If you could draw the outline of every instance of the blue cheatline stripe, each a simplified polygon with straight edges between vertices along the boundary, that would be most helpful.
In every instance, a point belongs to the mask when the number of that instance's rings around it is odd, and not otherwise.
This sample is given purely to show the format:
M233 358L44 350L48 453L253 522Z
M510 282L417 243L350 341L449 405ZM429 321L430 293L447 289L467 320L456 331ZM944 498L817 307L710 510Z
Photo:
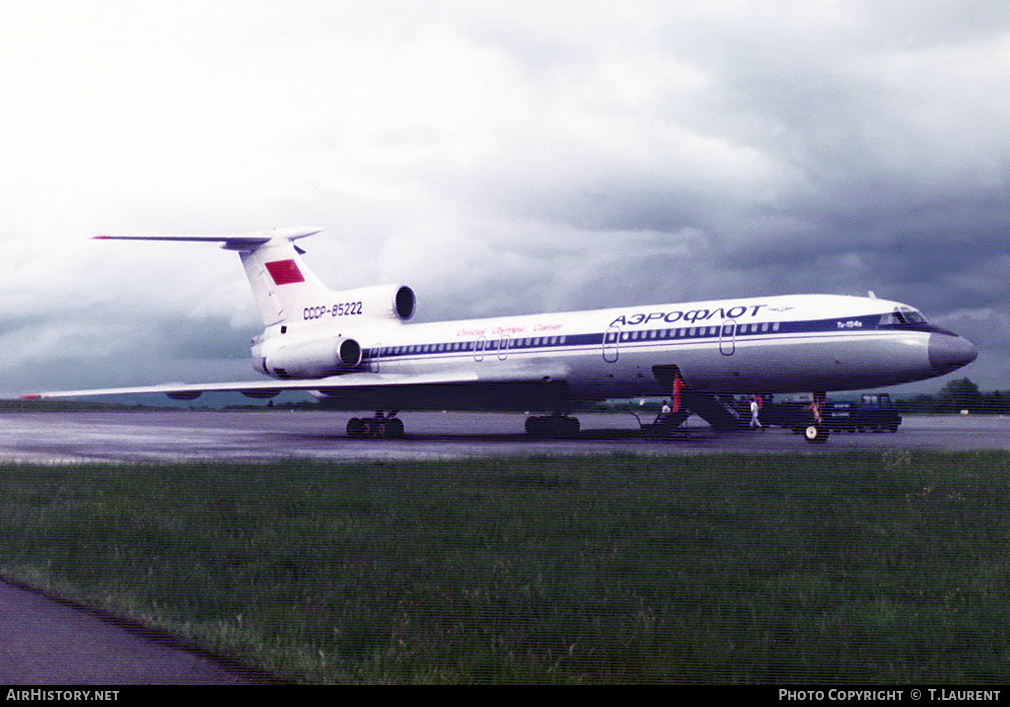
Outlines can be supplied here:
M606 344L629 345L641 342L682 341L714 341L726 336L732 336L736 341L765 338L771 335L785 335L848 332L853 333L880 330L920 331L925 332L946 331L931 325L880 325L881 315L846 317L820 320L725 324L719 323L658 329L633 330L625 329L596 333L507 338L491 338L480 341L483 346L479 350L477 340L416 344L381 347L380 359L428 357L434 355L470 354L496 355L505 350L512 352L548 350L563 348L567 349L602 346L606 337ZM373 348L365 351L364 360L374 360Z

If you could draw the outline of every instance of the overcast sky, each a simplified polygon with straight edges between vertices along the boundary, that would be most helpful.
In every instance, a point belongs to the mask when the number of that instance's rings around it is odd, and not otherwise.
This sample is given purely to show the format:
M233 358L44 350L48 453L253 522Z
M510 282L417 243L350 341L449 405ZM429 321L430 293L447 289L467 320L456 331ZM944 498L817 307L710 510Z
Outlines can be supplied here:
M1010 389L1010 6L1005 0L794 0L411 2L38 1L0 0L0 354L0 396L61 387L253 378L247 343L260 324L237 257L210 245L114 243L89 240L98 233L238 233L305 224L327 230L303 243L313 268L334 288L400 281L417 290L420 320L799 292L876 295L909 303L978 344L981 358L964 371L984 389Z

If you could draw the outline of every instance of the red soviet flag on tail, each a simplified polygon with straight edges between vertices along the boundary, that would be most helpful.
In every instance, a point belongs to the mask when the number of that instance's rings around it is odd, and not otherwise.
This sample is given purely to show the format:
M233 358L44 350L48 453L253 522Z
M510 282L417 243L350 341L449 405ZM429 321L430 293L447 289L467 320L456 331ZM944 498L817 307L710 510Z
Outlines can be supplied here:
M276 285L280 285L304 282L305 280L296 263L292 258L288 260L275 261L265 263L266 268L274 281Z

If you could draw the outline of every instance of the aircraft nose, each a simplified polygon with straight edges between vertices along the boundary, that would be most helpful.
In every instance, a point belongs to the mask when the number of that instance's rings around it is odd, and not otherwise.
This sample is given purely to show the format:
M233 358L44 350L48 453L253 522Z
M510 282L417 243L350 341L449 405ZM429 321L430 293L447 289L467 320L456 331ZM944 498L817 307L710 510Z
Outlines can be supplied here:
M938 333L931 333L928 345L928 355L931 366L939 376L953 371L974 361L978 354L978 349L970 342L960 336Z

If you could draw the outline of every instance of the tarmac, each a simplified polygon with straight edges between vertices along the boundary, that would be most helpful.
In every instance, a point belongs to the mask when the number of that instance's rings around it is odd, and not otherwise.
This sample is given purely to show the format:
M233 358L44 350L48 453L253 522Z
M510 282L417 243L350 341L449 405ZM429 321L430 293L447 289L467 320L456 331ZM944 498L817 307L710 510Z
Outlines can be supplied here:
M525 414L485 413L401 413L407 431L403 439L388 440L346 437L345 426L353 413L289 410L240 412L181 410L151 412L13 413L0 416L0 461L61 464L91 461L114 463L165 462L200 459L222 461L265 461L296 458L324 459L333 461L446 459L491 456L577 455L622 453L651 455L819 453L845 451L1010 449L1010 419L1003 416L906 416L897 433L833 433L825 444L811 444L787 429L717 433L696 417L671 440L644 440L638 434L639 422L650 423L656 411L581 414L582 433L575 439L532 438L524 433Z

